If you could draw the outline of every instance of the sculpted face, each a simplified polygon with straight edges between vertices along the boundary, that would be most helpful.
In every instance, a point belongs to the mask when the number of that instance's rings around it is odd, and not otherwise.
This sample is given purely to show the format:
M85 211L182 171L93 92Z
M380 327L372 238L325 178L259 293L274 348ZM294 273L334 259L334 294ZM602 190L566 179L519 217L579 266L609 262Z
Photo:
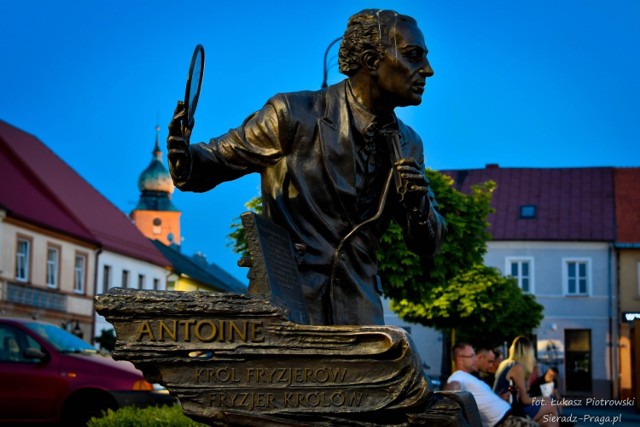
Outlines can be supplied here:
M417 25L409 22L398 22L390 31L389 44L386 48L384 56L378 63L377 73L378 77L377 82L381 101L391 108L413 105L417 105L421 103L426 84L426 79L434 74L427 58L428 51L422 34Z

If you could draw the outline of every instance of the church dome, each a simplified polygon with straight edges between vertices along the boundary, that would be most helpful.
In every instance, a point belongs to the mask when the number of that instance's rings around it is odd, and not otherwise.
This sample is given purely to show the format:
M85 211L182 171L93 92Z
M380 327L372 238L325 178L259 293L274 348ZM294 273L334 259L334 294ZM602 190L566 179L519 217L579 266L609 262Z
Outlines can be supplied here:
M162 153L160 150L158 140L158 135L156 135L156 143L154 148L152 161L148 166L141 174L138 180L138 187L140 191L157 191L172 194L174 190L173 182L168 171L162 162Z

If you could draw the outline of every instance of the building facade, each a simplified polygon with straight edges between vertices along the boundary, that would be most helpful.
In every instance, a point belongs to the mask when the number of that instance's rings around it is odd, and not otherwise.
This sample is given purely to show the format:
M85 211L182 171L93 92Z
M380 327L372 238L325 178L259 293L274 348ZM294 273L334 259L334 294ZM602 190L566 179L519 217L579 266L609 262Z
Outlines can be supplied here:
M565 373L559 377L559 387L565 395L576 395L610 397L614 378L611 347L611 328L611 309L614 305L613 282L610 253L611 244L602 242L496 241L489 243L485 264L499 269L504 275L516 277L522 290L535 295L537 302L544 306L544 318L540 326L533 331L537 342L537 357L543 371L552 365Z
M617 320L619 325L619 370L620 398L634 397L640 401L640 383L636 380L634 385L634 378L640 379L640 342L634 340L633 329L640 330L640 283L640 199L638 187L640 180L640 168L619 168L614 171L616 194L615 202L616 208L616 236L615 249L618 262L619 292L619 303Z
M117 287L146 290L167 290L167 279L170 274L170 261L166 261L166 266L159 265L109 250L104 250L99 252L96 276L96 295L102 294L108 291L110 288ZM98 337L104 332L114 328L102 315L94 313L95 317L94 337Z
M490 232L493 238L488 244L485 264L499 269L504 275L515 277L523 291L533 294L538 302L544 306L544 318L540 326L531 332L537 343L537 356L541 371L552 365L560 370L559 384L560 392L566 395L608 398L616 395L618 387L617 305L617 256L615 247L614 168L501 168L496 165L489 165L484 169L443 171L454 179L455 187L467 193L472 185L491 180L497 184L491 204L495 211L489 216Z
M12 216L12 212L0 211L0 316L33 318L60 325L79 336L90 338L93 315L94 280L98 243L79 239L62 232Z
M0 300L0 310L4 316L35 317L63 326L82 335L85 340L92 342L101 329L100 319L95 317L94 298L96 292L103 292L109 286L121 286L126 275L133 288L140 284L165 289L170 264L148 239L144 237L125 215L81 177L37 138L0 120L0 165L6 185L0 186L0 208L3 212L0 232L2 296Z

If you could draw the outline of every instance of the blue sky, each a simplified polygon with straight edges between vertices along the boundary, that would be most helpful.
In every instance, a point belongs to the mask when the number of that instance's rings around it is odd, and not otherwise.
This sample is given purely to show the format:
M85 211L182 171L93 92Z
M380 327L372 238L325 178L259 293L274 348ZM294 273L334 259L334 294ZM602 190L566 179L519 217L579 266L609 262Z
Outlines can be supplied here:
M192 142L207 140L234 127L275 93L321 87L323 54L329 43L343 32L349 15L367 7L390 8L415 17L424 32L435 76L429 80L422 105L397 111L402 118L419 132L425 144L427 166L436 169L483 168L488 162L510 167L640 166L640 54L640 2L629 0L510 0L388 1L328 0L320 2L298 1L138 1L0 0L0 118L38 137L121 210L129 214L139 196L136 180L150 160L158 123L163 146L174 105L182 96L191 53L197 42L204 45L207 58L203 87ZM259 177L252 175L202 194L175 192L173 201L182 211L183 252L190 254L199 251L244 282L246 271L235 266L237 258L226 245L230 222L245 210L244 203L258 193ZM339 82L334 49L330 55L329 83Z

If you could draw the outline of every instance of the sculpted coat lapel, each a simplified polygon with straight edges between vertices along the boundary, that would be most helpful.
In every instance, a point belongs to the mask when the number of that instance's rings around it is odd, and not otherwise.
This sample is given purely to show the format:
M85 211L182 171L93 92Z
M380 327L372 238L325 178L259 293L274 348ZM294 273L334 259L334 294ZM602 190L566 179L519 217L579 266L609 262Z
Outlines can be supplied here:
M346 101L346 82L342 84L328 88L325 99L326 104L324 117L318 119L319 138L325 167L331 183L339 197L343 210L353 223L356 212L356 183L355 144L351 135L350 128L349 113Z

